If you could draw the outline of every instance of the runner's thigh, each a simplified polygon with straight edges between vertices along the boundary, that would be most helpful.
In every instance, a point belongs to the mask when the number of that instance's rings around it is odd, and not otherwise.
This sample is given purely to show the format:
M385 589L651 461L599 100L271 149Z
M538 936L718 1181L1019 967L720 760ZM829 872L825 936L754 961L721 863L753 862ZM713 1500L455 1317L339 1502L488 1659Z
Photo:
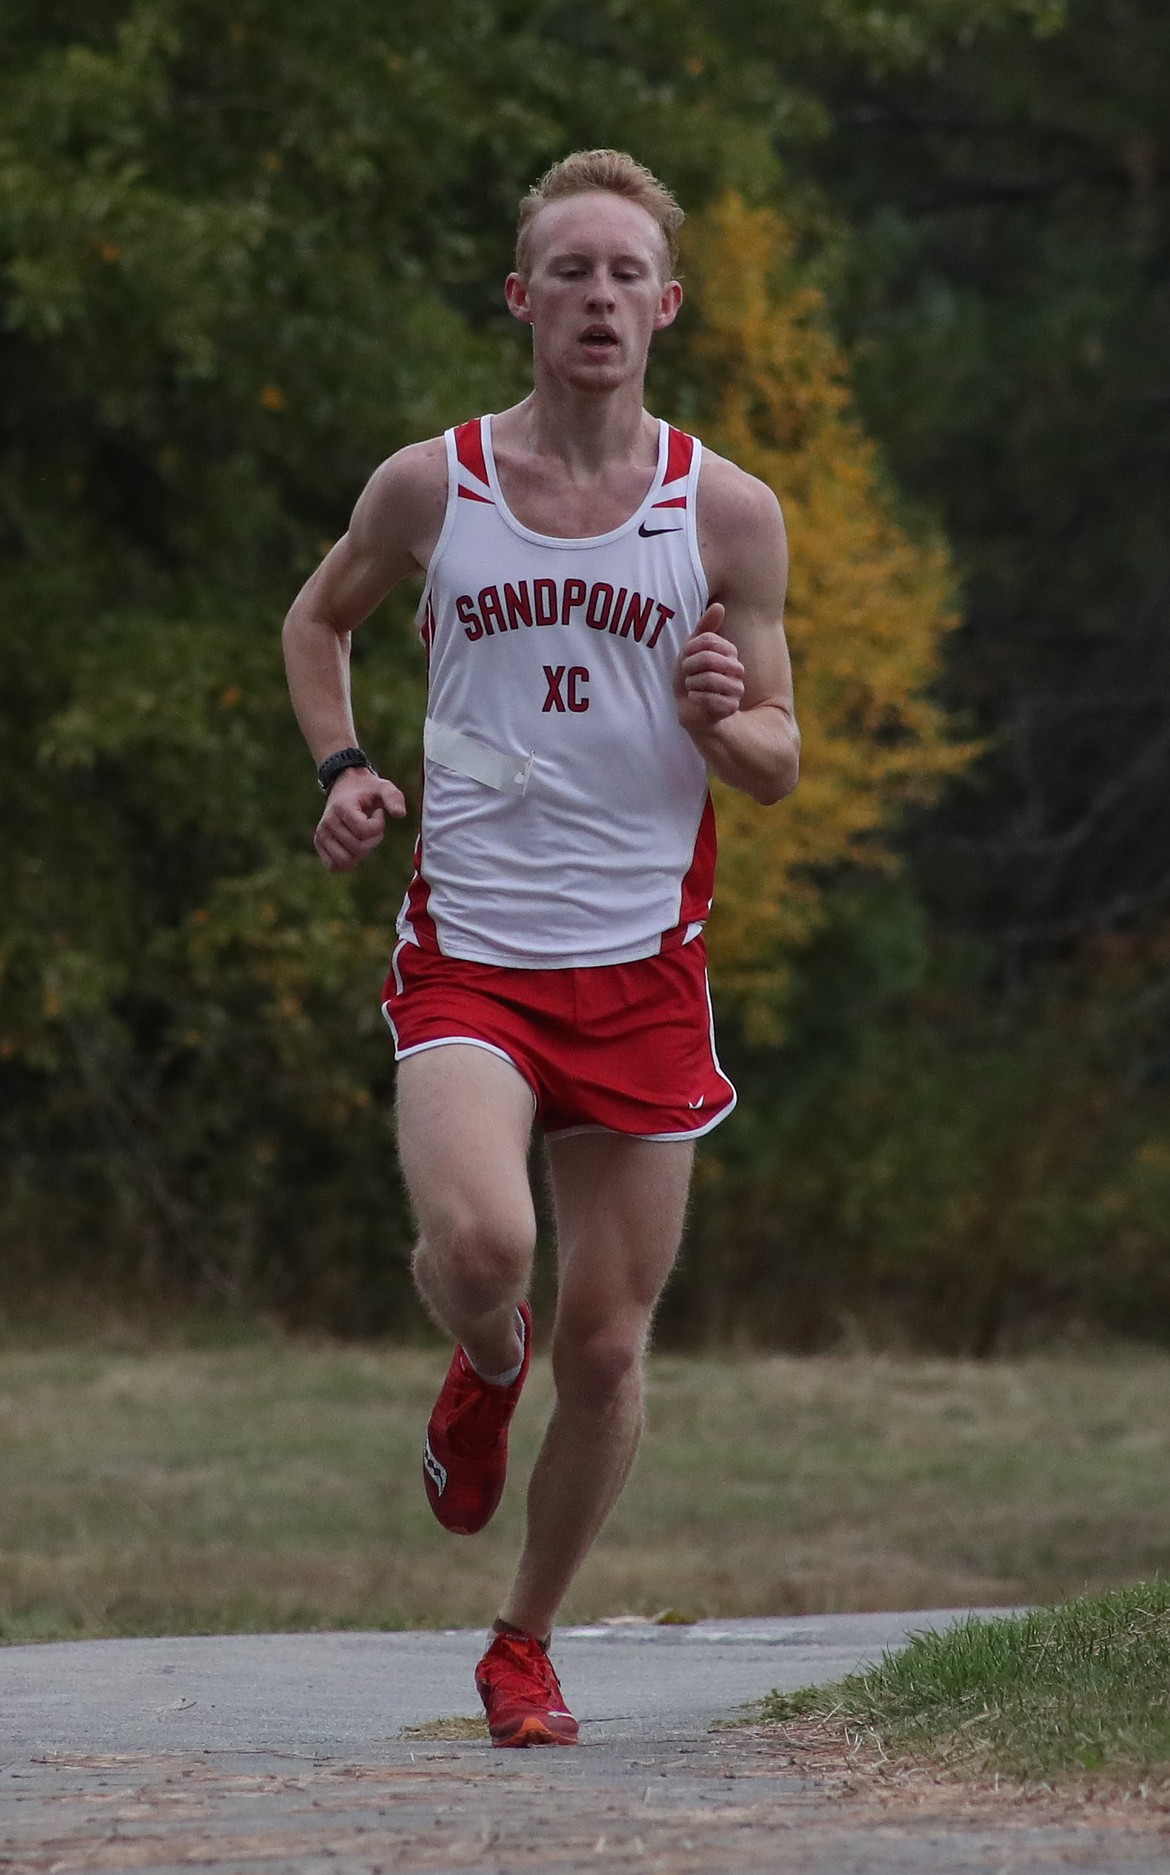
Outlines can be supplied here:
M398 1156L422 1236L432 1242L454 1235L529 1240L535 1236L534 1211L526 1163L535 1102L527 1082L511 1063L481 1047L456 1042L408 1056L399 1063L397 1102Z
M579 1326L609 1318L614 1313L649 1314L675 1262L682 1233L693 1158L692 1143L651 1141L607 1132L585 1133L550 1141L548 1150L557 1226L558 1260L558 1321L565 1325L571 1316Z

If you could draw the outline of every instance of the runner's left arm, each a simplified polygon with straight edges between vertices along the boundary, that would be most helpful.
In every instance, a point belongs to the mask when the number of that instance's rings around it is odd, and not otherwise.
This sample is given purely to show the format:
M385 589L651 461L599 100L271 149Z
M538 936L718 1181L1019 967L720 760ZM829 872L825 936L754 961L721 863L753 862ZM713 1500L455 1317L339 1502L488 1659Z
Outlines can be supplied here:
M679 656L673 680L679 719L718 778L768 806L792 792L799 775L800 737L795 715L790 659L783 624L788 545L777 499L765 485L717 458L706 457L700 492L700 546L710 582L711 602Z

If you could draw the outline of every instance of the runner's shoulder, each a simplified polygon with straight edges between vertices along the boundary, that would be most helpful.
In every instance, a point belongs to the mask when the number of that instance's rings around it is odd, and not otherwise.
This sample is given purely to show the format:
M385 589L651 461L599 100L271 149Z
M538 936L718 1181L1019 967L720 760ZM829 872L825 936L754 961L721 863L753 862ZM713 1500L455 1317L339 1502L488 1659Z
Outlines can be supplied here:
M374 471L363 494L363 501L368 497L375 506L390 503L400 507L402 503L427 505L438 501L440 508L446 501L447 473L446 451L443 436L438 436L404 446L382 462Z
M444 441L439 437L407 445L383 461L370 476L355 507L349 531L351 543L360 550L381 556L397 548L406 549L416 564L425 567L442 526L447 494L447 471Z
M715 520L737 525L757 523L766 518L775 518L779 511L779 503L773 490L761 480L745 471L729 459L704 446L699 473L699 501Z
M758 540L761 532L776 539L783 539L783 521L779 501L769 486L728 459L704 446L699 475L697 514L701 535L705 541L735 553L745 541Z

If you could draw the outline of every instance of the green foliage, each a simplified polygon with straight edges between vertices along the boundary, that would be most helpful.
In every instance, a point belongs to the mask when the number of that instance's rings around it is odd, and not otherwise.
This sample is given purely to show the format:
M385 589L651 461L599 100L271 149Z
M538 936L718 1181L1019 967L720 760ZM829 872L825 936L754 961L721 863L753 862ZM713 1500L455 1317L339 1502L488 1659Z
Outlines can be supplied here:
M517 333L484 285L505 273L518 194L570 141L629 140L689 192L774 174L762 129L726 108L727 79L695 84L709 38L678 0L639 12L541 7L509 19L481 0L441 8L248 4L233 15L195 0L146 0L88 12L16 6L0 26L0 770L13 811L0 867L4 1229L13 1276L46 1281L54 1259L110 1262L124 1284L192 1287L367 1329L402 1319L407 1229L389 1147L390 1060L376 1001L409 854L405 829L356 882L327 878L308 849L317 798L284 690L276 626L298 584L338 532L365 476L395 446L518 393L527 379ZM423 677L403 598L357 653L362 732L389 772L417 773Z
M1164 518L1170 439L1163 385L1170 360L1170 255L1165 156L1165 100L1170 82L1170 15L1157 5L1070 0L1065 28L1045 37L1006 10L999 26L955 35L913 66L877 69L858 54L820 67L831 123L821 143L790 151L791 171L842 229L828 283L838 324L853 350L859 404L902 488L942 520L965 581L964 626L953 642L942 697L989 736L980 789L962 789L919 831L919 880L938 914L953 925L984 931L1014 971L1101 930L1164 917L1170 902L1170 854L1164 810L1170 729L1170 545Z
M1170 655L1165 494L1170 447L1162 385L1170 360L1164 100L1170 77L1170 20L1158 7L1072 3L1065 11L935 6L839 9L829 33L827 8L737 5L726 28L795 87L814 87L823 104L823 135L784 141L788 195L804 217L806 255L849 348L859 405L905 500L943 521L962 580L962 619L937 692L986 743L981 771L902 832L913 869L907 889L844 894L785 1011L790 1040L778 1056L739 1048L726 1022L724 1050L745 1094L734 1127L714 1139L680 1315L797 1344L851 1330L982 1350L1041 1321L1101 1320L1131 1332L1166 1332L1165 1244L1170 1233L1165 966Z
M726 0L401 4L247 1L232 13L199 0L11 0L0 22L0 776L9 817L0 860L0 1231L13 1292L72 1275L162 1294L175 1287L352 1329L408 1322L405 1209L390 1166L391 1065L376 1002L410 837L396 829L377 863L352 881L326 878L307 847L317 798L283 687L275 627L370 470L396 446L523 389L524 352L499 300L518 194L568 146L612 142L635 148L698 212L735 190L752 212L784 213L853 353L851 377L896 478L877 504L912 561L946 523L968 593L940 696L991 739L984 781L913 824L909 841L929 917L905 887L834 884L826 926L791 984L780 1053L726 1038L745 1101L704 1162L691 1262L669 1303L677 1333L704 1323L819 1341L886 1308L945 1346L984 1347L1045 1308L1163 1332L1170 1313L1160 1255L1170 1220L1164 1061L1169 1030L1158 945L1113 962L1099 949L1032 989L997 962L1164 905L1166 632L1165 203L1159 154L1170 28L1151 8L1025 0ZM402 598L356 646L361 732L389 773L416 773L423 676ZM701 377L697 325L685 314L658 363L658 403L688 419ZM789 898L756 894L792 954L825 853L809 829ZM945 577L936 559L937 598L908 683L920 715ZM862 802L861 831L882 821L886 797Z
M729 1008L723 1018L723 1056L742 1093L736 1123L716 1134L699 1167L699 1197L685 1266L667 1304L667 1320L702 1320L711 1335L787 1346L832 1345L853 1333L896 1344L906 1334L952 1352L986 1355L1033 1333L1092 1322L1126 1333L1158 1332L1170 1315L1164 1251L1170 1167L1166 1146L1170 1107L1155 1038L1168 1013L1163 950L1096 952L1085 965L1013 994L989 984L981 948L938 938L906 883L839 885L785 1008L782 1047L747 1046Z
M870 0L725 0L720 12L728 39L776 62L790 78L813 84L827 104L833 78L843 61L853 59L872 76L937 69L948 55L982 41L997 42L1005 26L1014 25L1041 39L1060 29L1067 19L1067 0L895 0L895 4L873 5Z
M1048 1779L1088 1772L1133 1780L1164 1769L1170 1758L1170 1580L1160 1576L1151 1582L1006 1619L968 1618L942 1633L922 1632L902 1651L834 1686L770 1697L765 1716L774 1723L810 1715L866 1727L887 1751L918 1754L965 1774L999 1773L1026 1779Z

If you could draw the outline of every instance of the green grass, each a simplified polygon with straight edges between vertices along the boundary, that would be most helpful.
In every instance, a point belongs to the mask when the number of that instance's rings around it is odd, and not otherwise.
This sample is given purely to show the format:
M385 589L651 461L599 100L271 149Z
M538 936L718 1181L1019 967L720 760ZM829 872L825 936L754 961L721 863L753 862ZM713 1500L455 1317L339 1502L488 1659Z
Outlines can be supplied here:
M689 1616L968 1606L1020 1606L1154 1575L1170 1554L1170 1357L1118 1348L983 1364L872 1358L655 1358L650 1375L650 1430L630 1486L564 1608L565 1621L672 1609ZM547 1361L537 1360L513 1427L514 1474L497 1518L477 1539L449 1538L429 1516L419 1482L420 1436L447 1359L441 1350L287 1340L165 1339L145 1327L65 1342L0 1343L0 1639L306 1628L482 1625L495 1611L513 1566L523 1522L523 1486L551 1403Z
M957 1771L1041 1781L1086 1771L1124 1779L1144 1778L1170 1765L1170 1577L1007 1618L968 1619L943 1634L922 1633L902 1653L886 1655L875 1667L829 1687L770 1697L764 1713L766 1720L823 1719L866 1730L888 1754L923 1756Z

